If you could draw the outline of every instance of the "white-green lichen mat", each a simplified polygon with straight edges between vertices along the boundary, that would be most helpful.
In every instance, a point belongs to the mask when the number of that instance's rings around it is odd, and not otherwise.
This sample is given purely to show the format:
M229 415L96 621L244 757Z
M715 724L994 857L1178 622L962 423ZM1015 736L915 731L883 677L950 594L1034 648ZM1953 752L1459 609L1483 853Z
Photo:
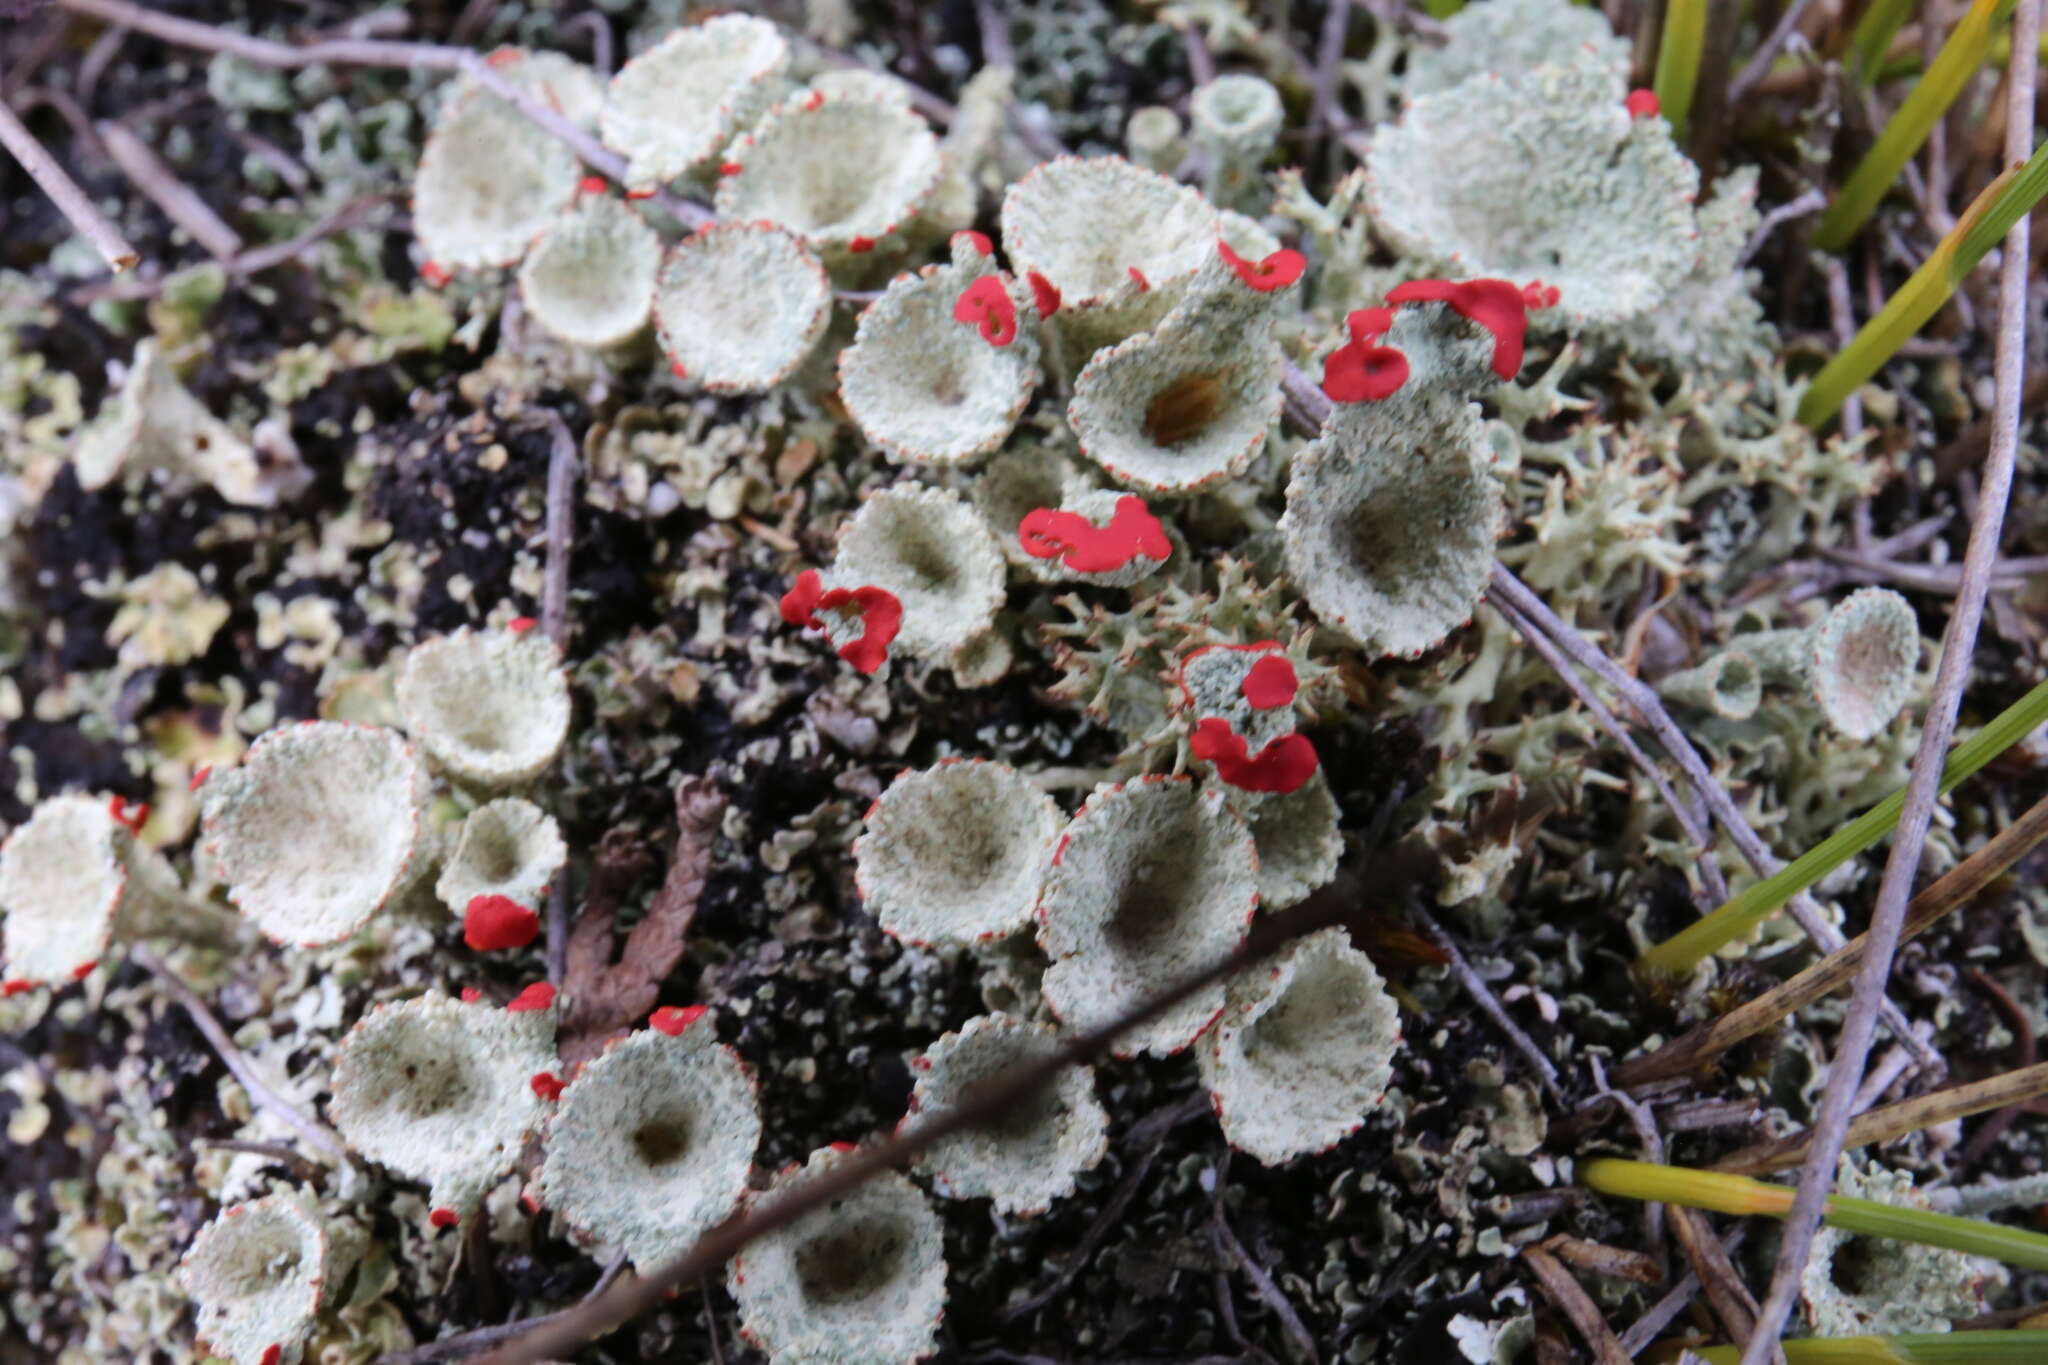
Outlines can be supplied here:
M1051 798L1006 764L977 760L945 760L930 769L901 773L867 813L865 830L854 844L855 876L865 904L886 932L910 944L964 946L1018 931L1028 925L1063 817Z
M259 738L236 767L212 773L201 788L202 831L206 851L234 906L272 940L304 948L344 940L421 875L430 839L424 819L429 777L410 745L393 730L321 720L272 731Z
M406 1002L376 1006L344 1038L335 1056L328 1115L352 1149L401 1175L428 1184L430 1205L466 1218L490 1187L511 1170L540 1124L544 1111L531 1079L557 1066L553 1042L555 1018L553 1009L514 1011L431 993Z
M1010 1100L998 1116L936 1141L918 1160L937 1193L952 1198L988 1198L997 1212L1015 1215L1035 1215L1074 1190L1078 1175L1094 1166L1107 1151L1107 1116L1096 1097L1092 1068L1068 1066L1037 1092ZM947 1117L1014 1068L1042 1062L1059 1050L1059 1036L1053 1029L1002 1013L971 1019L957 1032L944 1035L911 1064L916 1078L906 1130Z
M567 680L557 646L537 631L462 629L410 649L397 672L394 690L407 729L437 765L459 781L492 790L519 785L538 777L553 761L566 739L570 710Z
M911 1365L932 1353L947 1294L942 1225L924 1193L899 1173L883 1172L841 1198L751 1243L729 1263L728 1284L739 1305L743 1335L766 1353L772 1365ZM771 1194L827 1171L846 1154L827 1147L778 1179Z
M1046 1002L1061 1021L1076 1032L1100 1028L1150 1000L1163 986L1210 968L1242 944L1258 901L1256 852L1245 822L1217 789L1200 790L1191 779L1156 777L1096 789L1064 831L1037 907L1039 944L1053 962L1042 983ZM1112 1046L1119 1056L1168 1055L1185 1048L1222 1010L1225 992L1220 984L1205 988L1149 1022L1123 1033Z
M699 1017L675 1037L651 1028L634 1032L582 1068L561 1095L547 1126L540 1182L543 1203L565 1217L589 1243L623 1249L636 1268L645 1273L688 1250L700 1236L731 1213L745 1193L762 1125L753 1077L737 1054L717 1041L710 1019Z

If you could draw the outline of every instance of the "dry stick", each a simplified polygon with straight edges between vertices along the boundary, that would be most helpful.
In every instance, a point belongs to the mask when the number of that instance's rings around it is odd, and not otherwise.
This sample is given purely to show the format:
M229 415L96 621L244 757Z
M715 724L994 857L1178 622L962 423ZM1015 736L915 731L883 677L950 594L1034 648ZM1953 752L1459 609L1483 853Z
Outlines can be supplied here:
M243 279L300 258L311 247L331 236L366 222L369 211L389 203L388 196L372 194L351 199L308 228L289 239L249 250L220 264L230 279ZM170 277L142 278L132 276L74 288L66 296L69 301L80 305L103 299L130 301L156 298L166 290Z
M1752 1340L1758 1307L1721 1243L1715 1238L1704 1212L1674 1204L1671 1208L1672 1225L1714 1313L1732 1340L1739 1343ZM1782 1365L1782 1355L1773 1342L1773 1358Z
M58 0L63 8L130 28L176 45L230 54L261 65L292 69L318 64L365 65L460 72L486 88L571 149L584 162L616 182L625 179L625 161L530 92L513 84L481 54L468 49L430 44L369 39L337 39L298 45L265 39L150 10L126 0ZM713 221L709 210L661 190L649 200L691 229Z
M1850 1122L1850 1109L1874 1036L1877 1011L1900 941L1913 882L1938 796L1940 781L1988 592L2013 481L2024 373L2030 244L2029 222L2023 215L2006 237L2001 265L1995 363L1994 433L1983 473L1979 503L1964 557L1964 581L1957 596L1903 807L1873 909L1868 950L1840 1036L1792 1210L1786 1219L1779 1258L1755 1335L1744 1352L1741 1365L1760 1365L1766 1347L1778 1337L1795 1301ZM2023 161L2031 151L2042 0L2021 0L2013 19L2006 149L2007 162Z
M553 1319L492 1355L492 1365L526 1365L552 1359L660 1304L668 1287L693 1280L722 1265L751 1241L785 1227L812 1210L840 1198L886 1169L895 1169L937 1141L995 1118L1021 1096L1033 1093L1070 1065L1092 1062L1121 1034L1156 1018L1198 992L1271 955L1301 935L1340 921L1352 907L1335 896L1315 897L1291 909L1262 917L1241 949L1100 1028L1075 1035L1042 1059L1006 1069L960 1106L941 1117L859 1149L829 1171L762 1200L703 1235L690 1250L650 1273Z
M127 178L177 226L218 262L230 259L242 252L244 239L212 209L201 196L179 178L133 130L118 122L102 121L97 128L108 155Z
M1313 137L1324 134L1335 122L1337 106L1337 85L1347 36L1352 0L1328 0L1323 26L1320 34L1314 71L1314 92L1305 130Z
M1696 1271L1688 1271L1686 1276L1635 1323L1620 1334L1618 1339L1623 1349L1632 1357L1637 1356L1663 1333L1665 1329L1702 1289L1702 1283ZM1732 1258L1746 1237L1747 1229L1738 1225L1718 1245L1723 1259Z
M1665 1143L1655 1118L1643 1103L1612 1088L1599 1057L1589 1054L1587 1059L1596 1084L1598 1097L1608 1100L1627 1117L1635 1130L1643 1152L1659 1154L1654 1156L1646 1155L1644 1159L1657 1164L1664 1164ZM1644 1238L1660 1271L1667 1261L1665 1238L1664 1206L1654 1201L1645 1201L1643 1212Z
M1846 1149L1885 1143L1907 1134L1953 1120L2022 1103L2048 1093L2048 1063L2039 1063L1979 1081L1905 1099L1858 1116L1848 1127L1842 1146ZM1799 1166L1810 1151L1812 1135L1810 1131L1744 1148L1714 1163L1708 1169L1746 1175L1760 1175Z
M1828 201L1825 192L1816 188L1805 192L1788 202L1777 206L1762 216L1756 228L1749 237L1737 262L1737 268L1747 265L1776 229L1787 221L1815 213L1825 208Z
M1772 875L1784 866L1757 836L1653 690L1629 674L1554 612L1507 568L1495 562L1488 598L1519 610L1552 637L1566 653L1610 684L1639 714L1707 804L1710 813L1726 829L1745 858L1761 877ZM1786 908L1810 939L1827 952L1841 947L1841 933L1821 918L1809 894L1802 891ZM1902 1013L1887 999L1882 1006L1885 1025L1912 1050L1922 1066L1936 1072L1944 1069L1940 1057L1913 1033Z
M147 948L138 945L130 948L129 958L156 976L173 995L225 1065L256 1104L274 1114L300 1134L312 1146L344 1165L350 1161L345 1146L336 1135L306 1116L263 1080L252 1064L230 1038L218 1019L189 986Z
M52 159L4 100L0 100L0 142L73 226L96 250L116 274L137 265L140 256L114 225L103 216L73 179Z
M1280 1321L1285 1334L1310 1365L1316 1365L1319 1359L1313 1337L1292 1305L1275 1283L1269 1273L1247 1251L1228 1224L1220 1197L1223 1186L1219 1183L1213 1223L1219 1241L1251 1283L1256 1293Z
M560 650L566 651L568 628L568 580L574 536L574 499L579 468L576 444L563 418L552 409L542 409L542 420L551 440L545 511L545 558L540 628ZM563 981L568 930L569 876L558 875L550 892L546 929L546 966L549 983L559 987Z
M1793 0L1786 8L1780 19L1738 75L1729 83L1725 98L1726 106L1732 108L1768 73L1777 54L1803 16L1812 0Z
M384 1354L373 1361L371 1365L425 1365L429 1362L477 1355L538 1326L576 1312L576 1307L547 1314L469 1331L411 1348ZM608 1263L597 1282L577 1307L590 1302L608 1290L624 1270L627 1260L626 1253L620 1252Z
M1629 1365L1630 1357L1625 1353L1597 1307L1576 1280L1554 1256L1536 1245L1522 1249L1521 1257L1535 1275L1540 1289L1553 1306L1567 1318L1592 1351L1597 1365Z
M1557 1071L1550 1060L1511 1018L1453 941L1427 912L1418 906L1411 906L1409 912L1427 936L1449 959L1449 970L1464 990L1501 1031L1537 1073L1543 1088L1557 1101L1563 1099Z
M1690 807L1679 800L1659 767L1642 750L1544 633L1515 609L1497 601L1494 606L1587 709L1590 715L1652 784L1697 851L1702 883L1696 894L1710 898L1703 908L1709 909L1726 901L1729 892L1715 855L1710 832L1700 824Z
M1761 1032L1852 980L1863 964L1868 946L1868 934L1859 936L1762 995L1682 1035L1652 1053L1622 1063L1614 1073L1616 1085L1634 1087L1696 1069L1733 1046ZM2048 797L2044 797L1980 848L1916 896L1908 906L1901 941L1917 935L1957 907L1966 904L2027 853L2048 838Z

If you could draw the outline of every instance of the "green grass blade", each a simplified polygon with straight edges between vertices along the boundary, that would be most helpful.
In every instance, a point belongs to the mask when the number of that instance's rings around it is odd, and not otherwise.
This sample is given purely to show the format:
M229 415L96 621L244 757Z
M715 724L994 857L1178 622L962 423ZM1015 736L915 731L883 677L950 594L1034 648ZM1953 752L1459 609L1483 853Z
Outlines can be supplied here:
M1465 0L1424 0L1423 8L1430 17L1439 20L1447 19L1461 10Z
M1653 85L1662 114L1672 125L1674 136L1683 137L1696 87L1708 14L1708 0L1667 0L1663 21Z
M2036 1270L2048 1269L2048 1235L2005 1225L1841 1195L1830 1195L1825 1220L1828 1225L1860 1235L1940 1247ZM1599 1192L1650 1202L1661 1202L1742 1216L1757 1215L1781 1218L1790 1214L1796 1191L1789 1186L1723 1173L1611 1158L1598 1158L1580 1165L1579 1182Z
M1861 1235L1941 1247L2035 1270L2048 1269L2048 1235L2006 1225L1908 1208L1837 1194L1829 1199L1826 1221L1830 1226Z
M1911 1334L1886 1337L1863 1337L1790 1339L1783 1342L1788 1365L2035 1365L2048 1360L2048 1330L2009 1330ZM1738 1365L1742 1348L1732 1346L1693 1349L1712 1365Z
M2008 170L1984 189L1916 272L1815 377L1801 399L1797 418L1805 425L1816 427L1830 419L1855 389L1870 378L1947 302L1963 279L2020 218L2031 212L2048 191L2048 143L2041 145L2023 166Z
M1723 946L1748 933L1775 911L1852 857L1870 848L1894 829L1905 801L1902 787L1770 877L1758 881L1685 930L1646 952L1641 960L1646 967L1670 973L1685 973ZM2048 719L2048 681L2038 685L1967 740L1952 749L1943 771L1940 788L1944 794Z
M1872 0L1853 32L1848 49L1844 56L1844 66L1852 81L1861 86L1869 86L1882 68L1894 38L1914 6L1914 0Z
M1926 72L1888 122L1875 143L1814 229L1813 244L1825 250L1840 250L1856 235L1928 136L1987 58L1994 28L2009 14L2015 0L1976 0L1952 31Z

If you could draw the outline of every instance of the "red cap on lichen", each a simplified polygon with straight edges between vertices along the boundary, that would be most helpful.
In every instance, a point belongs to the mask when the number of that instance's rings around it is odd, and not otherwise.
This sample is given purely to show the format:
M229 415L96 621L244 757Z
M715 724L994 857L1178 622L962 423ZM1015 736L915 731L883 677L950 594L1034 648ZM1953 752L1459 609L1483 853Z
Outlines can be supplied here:
M838 649L839 656L864 674L874 674L886 660L888 648L900 630L903 612L900 599L886 589L866 585L853 589L835 588L823 594L819 601L820 608L834 608L851 604L859 610L863 624L863 634Z
M282 1347L280 1343L272 1343L265 1348L259 1359L258 1365L279 1365Z
M953 311L955 321L975 324L983 339L995 346L1008 346L1017 336L1015 307L998 276L988 275L976 279L956 300Z
M873 586L824 590L817 570L804 570L778 602L782 618L789 624L822 629L816 615L818 610L852 607L859 611L863 624L862 634L837 650L838 655L865 674L875 673L886 659L888 647L901 628L902 603L892 592Z
M1351 340L1325 359L1322 387L1326 395L1336 402L1377 402L1390 396L1406 382L1410 371L1406 356L1399 349L1376 344L1392 322L1392 312L1378 307L1352 311L1345 322Z
M730 161L720 163L718 170L721 176L737 174L743 169L741 163Z
M600 176L591 175L583 177L578 183L578 194L601 193L608 189L609 183L606 179Z
M1270 292L1294 283L1303 273L1306 262L1302 254L1291 249L1280 249L1255 262L1246 260L1231 248L1227 242L1219 240L1218 249L1220 255L1244 283L1261 292Z
M1513 379L1522 366L1527 307L1523 290L1506 281L1497 279L1477 279L1457 282L1425 279L1406 282L1389 291L1387 300L1395 304L1432 301L1445 303L1460 315L1486 329L1493 337L1492 369L1500 379Z
M556 992L553 986L545 982L536 982L527 986L504 1007L509 1012L525 1012L550 1008L555 998Z
M993 254L994 248L992 241L986 234L970 229L957 232L954 237L965 237L980 255L987 256Z
M529 1083L534 1093L544 1101L558 1101L567 1084L557 1076L550 1072L543 1071L531 1076Z
M475 1003L483 997L480 989L474 986L461 988L460 999L465 1003Z
M1298 691L1298 679L1291 663L1283 654L1271 653L1263 656L1254 663L1240 685L1240 692L1251 707L1258 710L1269 710L1292 703Z
M1655 93L1648 89L1638 89L1629 93L1625 100L1625 107L1632 117L1655 117L1661 112L1660 101Z
M1199 722L1189 744L1193 757L1213 764L1222 781L1248 791L1278 794L1293 793L1308 781L1318 767L1318 757L1310 740L1294 731L1271 740L1256 756L1248 754L1247 741L1223 718L1209 717Z
M707 1007L699 1005L686 1007L660 1007L650 1015L648 1022L652 1028L671 1037L679 1036L707 1012Z
M871 252L876 245L875 239L862 235L856 235L848 241L848 250L852 253L859 254Z
M441 1229L452 1228L459 1223L459 1215L452 1209L441 1207L432 1209L429 1216L430 1223L433 1227Z
M11 979L0 983L0 998L7 998L33 989L36 983L25 979Z
M523 634L534 627L537 623L534 617L520 616L511 619L507 624L507 629L514 634Z
M211 771L211 765L203 765L194 772L188 784L188 791L196 791L207 779Z
M1139 557L1163 561L1171 555L1171 545L1159 521L1136 495L1126 495L1117 501L1109 526L1099 528L1078 513L1048 508L1033 509L1019 522L1018 542L1027 554L1040 559L1060 556L1066 567L1078 573L1105 573L1118 571Z
M1061 292L1043 274L1035 270L1027 271L1026 279L1032 291L1036 308L1042 319L1048 319L1058 311L1061 305Z
M1149 280L1142 271L1136 266L1127 267L1127 272L1142 293L1150 290Z
M433 288L442 288L449 282L451 275L445 268L434 262L426 261L420 267L420 275Z
M129 803L117 795L109 799L109 809L112 819L137 836L149 817L150 807L146 802Z
M464 941L472 950L483 951L523 948L533 942L540 930L540 919L535 911L508 897L498 894L482 894L472 898L466 908L464 918Z

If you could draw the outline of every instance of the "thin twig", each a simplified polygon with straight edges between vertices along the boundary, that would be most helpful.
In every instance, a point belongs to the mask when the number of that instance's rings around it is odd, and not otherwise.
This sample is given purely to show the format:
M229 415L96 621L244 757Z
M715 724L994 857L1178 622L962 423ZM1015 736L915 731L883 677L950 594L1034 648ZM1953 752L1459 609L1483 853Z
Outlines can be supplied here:
M1701 1285L1710 1307L1733 1341L1744 1344L1753 1338L1757 1305L1702 1211L1674 1204L1670 1209L1673 1230ZM1783 1365L1782 1353L1774 1350L1774 1365Z
M1801 20L1811 0L1793 0L1786 7L1779 21L1772 29L1740 72L1729 84L1726 94L1726 106L1733 109L1769 71L1779 51Z
M1496 599L1494 607L1582 703L1593 718L1653 786L1695 848L1702 885L1697 893L1709 898L1704 908L1711 908L1727 900L1729 892L1717 859L1710 832L1698 821L1688 804L1681 802L1660 769L1578 675L1573 666L1542 631L1515 609Z
M825 1173L755 1203L702 1236L689 1251L654 1270L510 1344L492 1357L492 1365L529 1365L558 1356L661 1302L667 1289L714 1270L754 1240L787 1226L812 1210L838 1199L884 1170L898 1168L932 1144L967 1128L988 1123L1023 1096L1037 1091L1067 1067L1092 1061L1129 1029L1141 1026L1199 992L1270 956L1300 936L1339 921L1356 909L1347 897L1317 895L1292 908L1260 918L1243 947L1100 1028L1075 1034L1039 1060L1007 1068L949 1113L856 1150Z
M1729 1048L1761 1032L1852 980L1862 965L1868 946L1868 935L1859 935L1779 986L1678 1037L1652 1053L1622 1063L1614 1072L1617 1085L1633 1088L1701 1067ZM1916 935L1956 908L1968 903L2028 852L2048 838L2048 797L2044 797L1972 854L1917 895L1909 905L1902 940Z
M1690 1270L1678 1284L1618 1337L1621 1347L1632 1357L1640 1355L1691 1302L1703 1287L1698 1272ZM1719 1244L1724 1258L1730 1258L1739 1249L1747 1234L1746 1227L1738 1225Z
M1220 1196L1215 1205L1213 1222L1217 1240L1235 1262L1260 1298L1280 1321L1283 1330L1302 1357L1313 1365L1319 1360L1313 1337L1292 1305L1262 1265L1250 1255L1229 1225Z
M176 45L227 53L261 65L292 69L318 64L362 65L459 72L483 86L574 151L582 161L614 181L624 182L626 161L532 93L512 83L481 54L465 48L410 42L346 38L297 45L266 39L150 10L126 0L57 0L67 10L97 17ZM710 210L660 190L648 200L693 230L713 220Z
M1639 714L1707 804L1710 813L1727 830L1745 859L1760 876L1770 876L1784 866L1754 832L1653 690L1629 674L1554 612L1507 568L1495 562L1488 598L1510 605L1547 632L1566 653L1607 682ZM1844 940L1839 931L1821 917L1809 894L1802 892L1786 908L1810 939L1826 952L1839 948ZM1920 1065L1936 1071L1944 1069L1938 1054L1914 1036L1902 1013L1887 999L1883 1019L1901 1041L1909 1039Z
M2004 1024L2014 1035L2014 1067L2030 1067L2038 1061L2038 1047L2027 1011L1993 978L1981 969L1971 968L1964 977L1989 998ZM1973 1168L2027 1108L2026 1102L2015 1102L2001 1108L1976 1130L1956 1154L1954 1170Z
M1140 1155L1051 1281L1026 1299L1004 1307L998 1314L1001 1321L1009 1324L1038 1311L1057 1298L1088 1263L1108 1232L1120 1223L1125 1210L1138 1192L1173 1128L1207 1109L1206 1092L1198 1093L1158 1111L1133 1126L1131 1137L1143 1137Z
M220 264L229 279L242 280L303 257L309 249L325 239L366 222L371 211L391 202L385 195L365 195L350 200L290 239L251 249ZM84 304L103 299L133 301L159 297L168 286L171 275L142 278L134 275L80 286L66 294L71 303Z
M119 273L135 266L140 258L136 250L100 212L73 179L46 152L4 100L0 102L0 142L77 231L96 249L112 271Z
M244 240L199 194L177 176L136 133L120 122L104 121L97 126L106 152L127 178L179 228L212 257L222 262L242 252Z
M1859 575L1895 583L1910 589L1952 595L1959 591L1964 580L1965 566L1954 564L1909 564L1833 547L1821 547L1820 554L1826 559L1857 571ZM2048 573L2048 555L1998 559L1989 566L1987 574L1992 590L2009 590L2022 586L2027 577Z
M1337 88L1347 36L1352 0L1327 0L1327 7L1319 39L1314 72L1314 92L1306 127L1312 137L1321 137L1334 126L1337 107Z
M1742 1365L1761 1365L1768 1341L1775 1341L1793 1307L1850 1124L1850 1110L1874 1036L1878 1010L1903 931L1914 877L1920 861L1988 593L2013 482L2024 375L2031 238L2024 214L2006 236L2001 264L1995 359L1994 430L1964 561L1964 569L1899 820L1872 911L1868 950L1836 1045L1829 1076L1767 1297L1759 1315L1758 1330L1743 1354ZM2022 161L2031 153L2042 7L2048 0L2021 0L2012 23L2006 161Z
M1623 1350L1595 1304L1576 1280L1554 1256L1536 1245L1522 1249L1521 1257L1536 1277L1538 1287L1555 1308L1566 1317L1591 1349L1596 1365L1627 1365L1630 1358Z
M1561 1101L1563 1096L1555 1066L1508 1014L1453 941L1427 912L1418 906L1411 906L1408 911L1427 937L1450 959L1448 968L1461 987L1493 1022L1536 1072L1543 1087L1554 1099Z
M1568 655L1612 687L1643 719L1708 807L1709 814L1727 829L1739 852L1759 875L1769 876L1783 865L1758 837L1655 693L1560 617L1504 565L1495 560L1487 600L1515 610L1551 637ZM1299 435L1317 435L1332 406L1324 392L1290 360L1283 366L1283 418ZM1841 947L1842 934L1821 917L1810 895L1802 891L1786 908L1803 932L1825 952ZM1902 1012L1887 999L1883 1006L1883 1022L1913 1050L1917 1062L1934 1073L1946 1070L1939 1055L1913 1034Z
M1925 1128L2031 1100L2048 1093L2048 1063L2039 1063L1976 1082L1954 1086L1870 1110L1847 1125L1842 1147L1848 1149L1884 1143ZM1711 1170L1755 1176L1799 1166L1811 1149L1812 1133L1808 1131L1739 1150L1709 1166Z
M552 409L543 409L541 416L551 440L545 511L545 557L540 628L565 653L568 645L568 583L574 536L574 503L579 465L575 441L562 417ZM558 987L563 983L568 930L569 878L565 873L557 877L550 891L546 924L546 968L549 982Z
M298 1132L309 1144L340 1163L347 1164L350 1158L343 1142L328 1129L303 1114L260 1076L253 1064L232 1041L213 1012L182 979L148 949L137 944L129 949L129 958L152 973L175 998L228 1069L258 1106L267 1110Z
M564 1318L608 1291L626 1267L627 1257L622 1250L608 1263L597 1282L577 1305L551 1313L472 1330L411 1348L387 1353L376 1358L371 1365L426 1365L430 1362L478 1355L542 1325Z
M1629 1120L1636 1133L1646 1160L1656 1164L1664 1164L1665 1144L1655 1118L1641 1102L1611 1086L1599 1057L1589 1055L1587 1059L1595 1081L1598 1095L1611 1101ZM1667 1253L1665 1244L1664 1206L1654 1201L1645 1201L1643 1213L1645 1243L1660 1270L1667 1263Z
M1826 193L1816 188L1810 189L1784 204L1779 205L1763 215L1748 239L1737 262L1737 268L1747 265L1778 227L1788 221L1818 212L1828 203Z

